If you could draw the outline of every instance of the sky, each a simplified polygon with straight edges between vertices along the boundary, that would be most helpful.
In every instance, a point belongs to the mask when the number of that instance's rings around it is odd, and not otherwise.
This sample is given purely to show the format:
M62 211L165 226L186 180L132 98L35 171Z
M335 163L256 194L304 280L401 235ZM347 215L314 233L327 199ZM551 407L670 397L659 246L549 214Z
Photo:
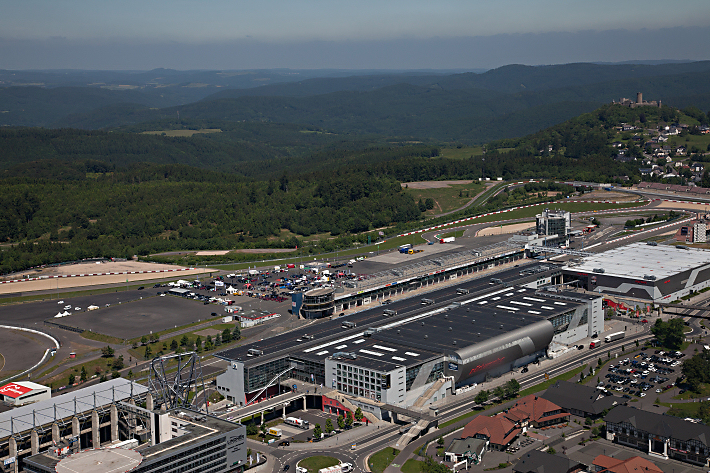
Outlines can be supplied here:
M0 69L92 69L137 70L161 67L180 69L252 69L256 68L433 69L490 68L512 63L545 64L588 61L613 62L632 60L708 59L710 39L710 0L684 0L670 3L666 0L363 0L353 1L331 0L123 0L116 2L101 0L6 0L0 16Z

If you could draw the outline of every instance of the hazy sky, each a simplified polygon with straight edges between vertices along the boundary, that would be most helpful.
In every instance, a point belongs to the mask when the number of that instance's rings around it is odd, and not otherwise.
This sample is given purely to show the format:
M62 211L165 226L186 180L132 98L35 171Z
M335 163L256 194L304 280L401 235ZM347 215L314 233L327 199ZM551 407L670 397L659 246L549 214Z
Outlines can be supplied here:
M470 68L493 67L513 62L532 64L582 61L614 61L636 59L708 59L707 47L710 42L710 0L643 0L360 0L356 1L326 0L120 0L10 0L4 2L0 16L0 68L58 68L143 69L157 67L238 69L264 67L321 68ZM610 35L624 43L611 44L606 40Z

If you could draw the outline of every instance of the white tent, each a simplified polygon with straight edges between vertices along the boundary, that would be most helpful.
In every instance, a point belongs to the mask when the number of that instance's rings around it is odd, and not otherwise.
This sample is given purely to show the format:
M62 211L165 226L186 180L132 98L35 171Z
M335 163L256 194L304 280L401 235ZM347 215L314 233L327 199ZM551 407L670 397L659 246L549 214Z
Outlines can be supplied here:
M63 318L64 317L71 315L71 313L65 310L62 314Z
M94 305L90 305L87 309L88 310L95 310L99 309L99 307Z
M59 313L53 317L55 318L59 318L63 317L63 314L61 312L57 312Z
M226 290L225 292L228 294L233 294L238 291L237 290L237 289L230 285Z

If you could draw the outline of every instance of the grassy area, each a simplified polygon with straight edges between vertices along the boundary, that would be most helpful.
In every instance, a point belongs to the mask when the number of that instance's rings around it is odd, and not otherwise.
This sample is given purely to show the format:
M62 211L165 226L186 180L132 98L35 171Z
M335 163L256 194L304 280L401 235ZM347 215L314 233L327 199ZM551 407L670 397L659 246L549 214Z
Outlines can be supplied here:
M317 473L319 469L325 468L337 465L341 462L335 458L327 456L313 456L302 460L298 464L298 466L305 468L311 473Z
M402 473L422 473L424 470L425 463L426 462L412 459L408 459L401 468Z
M97 376L106 375L110 377L113 370L111 366L116 358L112 357L107 358L99 357L85 362L75 366L69 367L59 373L52 376L47 380L43 381L43 384L51 384L54 389L64 386L68 386L70 374L74 374L75 378L75 383L79 383L82 367L86 369L87 375L87 380L91 379L95 374ZM33 378L39 379L55 371L63 365L65 365L76 360L67 358L58 365L49 368ZM129 360L123 360L127 368L129 364Z
M701 387L699 394L689 390L688 390L682 394L677 395L673 397L673 399L680 400L687 400L695 398L706 398L710 397L710 385L704 384Z
M438 236L441 238L454 237L458 238L463 236L465 232L465 230L456 230L447 233L441 234Z
M451 211L460 208L483 189L482 183L475 181L467 184L455 184L444 187L437 188L421 189L410 188L406 189L406 193L412 196L415 201L424 201L428 198L433 199L435 203L434 208L423 213L427 217Z
M136 290L138 287L156 283L163 281L174 280L174 277L157 280L147 280L134 284L110 287L106 288L100 288L83 290L65 291L49 294L38 294L25 296L11 297L0 299L0 305L14 304L24 302L28 302L50 300L56 300L111 293L123 292L129 290Z
M471 146L473 147L449 148L445 148L441 149L440 156L441 158L454 159L468 159L475 156L481 156L485 153L482 146Z
M391 464L394 459L400 452L399 450L393 448L387 447L370 456L368 463L371 471L375 473L381 473Z
M173 137L189 137L195 134L216 133L222 132L222 129L210 129L190 130L184 129L182 130L175 130L153 131L148 131L142 132L142 134L163 135Z
M698 402L689 402L687 403L675 403L665 414L670 415L677 417L684 418L688 417L695 418L701 417L699 415L699 410L702 404ZM662 403L663 405L670 406L671 404L666 403Z
M119 338L90 331L87 330L81 333L82 338L84 338L109 344L123 344L125 340Z

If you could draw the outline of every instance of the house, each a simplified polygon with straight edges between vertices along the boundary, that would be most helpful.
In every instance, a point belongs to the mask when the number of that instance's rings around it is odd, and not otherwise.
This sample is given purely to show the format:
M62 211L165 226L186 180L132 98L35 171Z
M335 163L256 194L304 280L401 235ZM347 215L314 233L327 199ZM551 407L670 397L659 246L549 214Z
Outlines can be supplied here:
M518 462L513 466L512 471L515 473L574 473L586 470L585 465L574 461L562 455L552 455L548 453L537 450L532 450L522 456Z
M537 428L544 427L560 423L564 423L569 421L570 414L558 405L546 399L535 394L531 394L521 399L503 415L512 421L523 427L532 427Z
M618 406L611 410L604 418L606 425L606 438L610 441L642 450L652 456L668 459L669 458L705 466L710 458L710 426L683 420L679 418L654 413L626 406Z
M459 438L464 439L472 438L487 441L487 448L503 451L513 442L522 431L520 427L501 414L490 417L483 415L478 415L470 422L465 426Z
M700 163L696 163L698 162L691 164L690 168L692 172L703 172L704 168L704 166Z
M464 439L456 438L451 443L446 449L444 456L446 462L459 462L467 459L469 463L478 464L481 460L488 446L488 441L483 439L473 438L468 438Z
M651 168L639 168L640 173L642 176L645 175L651 175L653 171Z
M675 150L675 153L678 155L682 155L682 156L686 155L687 151L687 149L686 147L681 145L682 146L678 146Z
M637 472L652 473L661 473L664 471L650 461L638 456L636 456L623 460L617 458L609 457L605 455L598 455L593 461L591 471L598 473L602 472L617 473L633 473Z
M589 386L565 381L558 381L547 389L541 396L553 403L560 406L571 414L581 417L587 417L596 418L603 415L615 406L625 402L622 398L604 393L604 392Z

